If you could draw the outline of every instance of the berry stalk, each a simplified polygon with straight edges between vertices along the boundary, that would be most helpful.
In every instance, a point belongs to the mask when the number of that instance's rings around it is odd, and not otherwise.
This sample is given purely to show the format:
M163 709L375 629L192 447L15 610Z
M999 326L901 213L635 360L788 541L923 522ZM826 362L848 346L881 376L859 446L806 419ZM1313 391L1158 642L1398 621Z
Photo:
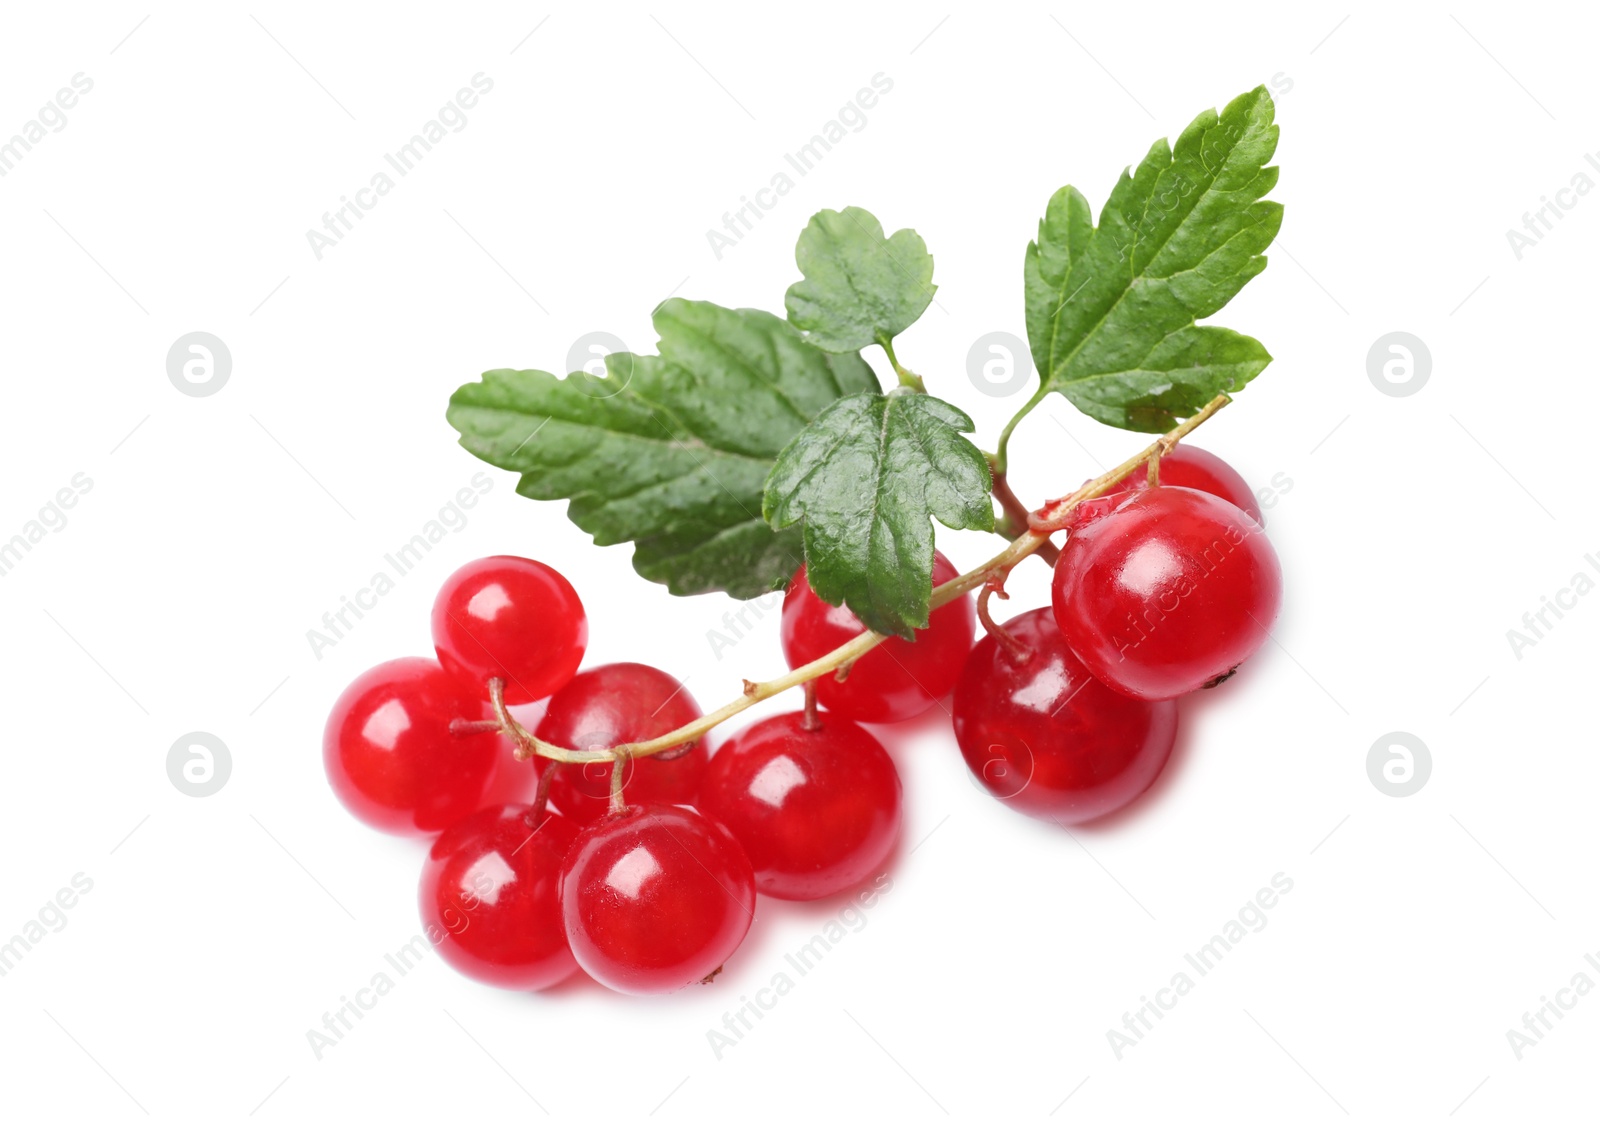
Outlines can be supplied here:
M995 457L991 458L992 493L1002 507L1003 521L997 525L996 532L1009 539L1017 536L1030 528L1029 511L1010 487L1006 472L999 469ZM1047 564L1053 566L1058 555L1058 551L1052 542L1048 540L1035 551Z
M600 750L572 750L541 741L507 713L502 680L493 677L488 682L491 703L501 731L515 744L519 760L535 755L565 763L618 762L626 758L651 757L693 742L717 726L754 705L834 671L860 658L888 637L869 629L826 655L764 682L745 681L742 695L690 723L654 739ZM1074 492L1027 514L1027 529L998 554L977 567L931 590L930 609L935 609L997 577L1003 578L1018 564L1048 544L1052 532L1065 528L1079 503L1102 495L1131 472L1169 452L1178 442L1231 401L1227 394L1220 394L1192 416L1119 465L1099 475Z

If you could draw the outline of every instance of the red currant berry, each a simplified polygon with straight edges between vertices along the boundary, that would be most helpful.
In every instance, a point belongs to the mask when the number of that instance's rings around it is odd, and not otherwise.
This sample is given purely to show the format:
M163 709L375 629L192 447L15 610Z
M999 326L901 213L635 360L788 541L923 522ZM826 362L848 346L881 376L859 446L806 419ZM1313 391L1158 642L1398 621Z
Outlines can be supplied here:
M577 967L565 934L559 894L560 867L579 830L577 825L552 811L535 821L531 806L509 805L483 809L446 830L434 843L422 870L418 901L426 935L447 963L470 978L501 987L522 990L545 989L573 973Z
M744 939L753 917L755 889L751 864L737 841L721 826L688 808L634 805L581 831L563 864L561 893L566 933L578 964L597 981L616 991L639 994L669 992L713 976Z
M445 580L432 609L432 634L439 661L450 674L485 698L487 680L494 676L503 680L505 702L521 704L545 698L565 684L579 667L587 642L587 618L577 593L561 573L539 562L515 556L491 556L467 563Z
M1125 694L1147 699L1174 698L1228 675L1263 643L1279 609L1282 577L1278 559L1260 526L1228 501L1191 488L1160 486L1125 495L1110 511L1074 526L1056 565L1053 584L1054 614L1069 645L1094 677Z
M973 598L967 594L931 612L929 628L917 632L914 643L892 637L855 661L844 682L829 674L817 679L818 698L824 708L861 722L896 722L919 715L950 691L972 646L976 623ZM826 604L809 586L803 565L791 581L783 605L780 637L787 661L792 669L818 659L860 634L866 628L848 608ZM935 552L931 583L936 586L960 575L944 554Z
M863 728L837 715L819 714L817 730L806 730L801 712L762 719L721 744L702 781L698 808L730 830L749 855L759 892L783 899L815 899L837 894L867 879L886 859L900 827L900 779L886 749Z
M579 673L549 700L546 712L534 731L540 739L568 749L597 750L654 739L696 720L702 711L680 680L654 667L633 662L598 666ZM703 739L698 741L685 753L664 761L657 757L632 759L625 768L624 786L626 798L634 804L693 804L709 756ZM608 813L612 762L568 763L553 768L550 799L558 809L582 825L592 823Z
M1175 701L1147 702L1118 694L1090 676L1057 629L1050 608L1026 612L1001 627L1015 642L1015 652L992 634L977 644L953 693L953 725L958 744L971 771L990 793L1022 813L1069 823L1085 822L1121 808L1145 791L1166 764L1174 744L1178 713Z
M459 736L449 731L452 720L488 720L492 715L487 705L466 691L431 659L403 658L383 663L359 676L336 701L325 727L323 745L325 768L334 792L352 813L371 826L393 833L438 832L476 810L493 776L501 739L495 731Z
M1258 501L1246 482L1232 466L1213 453L1185 444L1179 444L1159 460L1158 469L1159 485L1186 487L1202 491L1227 500L1250 516L1258 524L1264 524ZM1147 464L1141 464L1139 468L1118 482L1107 494L1143 489L1148 483Z

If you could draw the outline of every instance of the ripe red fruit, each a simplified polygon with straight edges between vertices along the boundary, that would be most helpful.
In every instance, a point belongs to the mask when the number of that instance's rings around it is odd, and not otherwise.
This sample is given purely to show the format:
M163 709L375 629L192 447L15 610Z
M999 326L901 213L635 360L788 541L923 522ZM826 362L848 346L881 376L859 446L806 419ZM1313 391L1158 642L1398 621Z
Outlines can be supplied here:
M449 731L452 720L487 720L493 715L487 705L467 692L432 659L404 658L382 663L358 677L336 700L325 726L323 742L325 769L335 794L353 814L371 826L393 833L439 832L477 809L492 777L501 743L497 732L456 736Z
M859 722L898 722L922 713L951 689L972 646L976 622L973 598L967 594L931 612L929 627L917 633L914 643L893 637L856 660L844 682L829 673L816 680L819 701L827 709ZM794 575L782 606L781 639L787 662L794 669L821 657L865 631L865 626L846 607L826 604L808 585L804 565ZM931 583L936 586L960 575L943 553L935 553Z
M560 867L579 830L577 825L552 811L536 821L530 806L510 805L483 809L447 829L432 846L420 877L419 900L425 933L443 959L461 973L480 981L509 989L536 990L550 987L577 970L566 936L559 897Z
M1263 516L1256 498L1247 483L1231 465L1212 453L1187 444L1178 444L1160 460L1158 468L1159 485L1186 487L1202 491L1224 499L1247 514L1259 524L1264 525ZM1139 468L1122 479L1106 493L1111 494L1142 489L1148 485L1147 464L1141 464Z
M1281 603L1281 573L1278 558L1260 527L1232 503L1191 488L1158 486L1112 500L1111 508L1074 526L1054 569L1053 596L1054 615L1068 643L1092 675L1121 693L1147 699L1174 698L1227 675L1264 642Z
M839 893L869 877L888 855L899 829L901 784L893 763L883 746L861 727L837 715L820 713L818 730L806 730L802 713L787 713L756 722L720 746L703 779L697 808L729 829L748 854L760 893L784 899L816 899Z
M570 679L581 662L587 642L587 618L577 593L561 573L539 562L515 556L493 556L471 561L446 578L432 609L432 635L440 663L452 675L480 697L487 698L486 681L495 676L505 681L504 701L518 705L547 697Z
M1050 609L1040 608L1022 614L1001 626L1023 651L1016 655L992 634L979 642L968 660L954 693L953 725L959 747L971 771L989 792L1019 812L1069 823L1087 821L1119 809L1145 791L1166 764L1174 744L1178 714L1175 701L1147 702L1121 695L1092 678L1059 632Z
M736 839L718 824L693 811L675 806L633 806L582 830L563 864L561 893L566 933L578 964L597 981L617 991L639 994L669 992L712 977L744 938L754 915L755 889L751 864Z
M701 709L679 680L655 667L635 662L599 666L579 673L551 698L535 732L540 739L569 749L594 750L653 739L698 719ZM693 804L709 756L703 740L697 740L688 752L664 762L658 757L632 759L625 770L624 787L626 799L633 804ZM555 765L550 798L560 811L581 824L590 824L607 814L613 765L611 761Z

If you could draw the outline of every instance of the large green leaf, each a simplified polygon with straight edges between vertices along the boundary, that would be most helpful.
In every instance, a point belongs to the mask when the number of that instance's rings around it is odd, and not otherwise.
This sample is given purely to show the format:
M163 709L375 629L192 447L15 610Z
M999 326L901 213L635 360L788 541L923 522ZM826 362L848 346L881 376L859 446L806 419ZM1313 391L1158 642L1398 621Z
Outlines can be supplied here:
M934 545L930 516L953 529L993 529L990 470L984 455L960 433L973 430L973 423L963 412L938 399L902 388L887 394L867 393L838 400L798 434L778 459L765 490L765 514L775 528L803 521L808 582L821 598L835 605L843 603L872 629L909 638L928 624Z
M708 303L669 299L654 313L659 355L610 354L602 379L578 372L564 379L539 370L495 370L454 392L447 415L465 448L493 465L522 474L517 491L535 499L569 498L569 518L602 545L635 541L634 568L679 595L721 590L745 599L784 584L802 561L801 541L796 531L774 531L762 517L763 485L777 455L811 419L841 396L879 389L870 368L855 354L830 354L807 344L785 321L761 311L725 309Z
M1026 316L1031 348L1045 390L1058 391L1089 416L1115 426L1146 432L1163 432L1219 393L1238 390L1272 360L1260 342L1230 330L1194 323L1216 312L1267 264L1262 253L1277 235L1282 219L1282 205L1262 199L1277 182L1277 168L1267 166L1277 143L1273 101L1263 86L1230 102L1221 115L1208 109L1186 128L1173 146L1159 139L1133 173L1123 172L1094 226L1086 198L1069 185L1053 196L1025 259Z

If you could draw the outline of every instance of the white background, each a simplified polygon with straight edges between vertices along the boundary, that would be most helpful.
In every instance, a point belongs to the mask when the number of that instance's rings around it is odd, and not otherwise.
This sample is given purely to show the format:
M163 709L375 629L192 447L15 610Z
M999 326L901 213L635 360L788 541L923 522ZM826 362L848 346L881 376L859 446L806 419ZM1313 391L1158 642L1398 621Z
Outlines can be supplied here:
M1501 1124L1592 1113L1600 993L1586 998L1518 1061L1505 1036L1600 951L1595 885L1593 657L1600 598L1584 599L1518 659L1505 634L1600 553L1592 516L1593 256L1600 197L1586 197L1519 261L1504 234L1580 171L1597 145L1591 26L1574 6L1122 6L661 5L434 9L271 3L256 8L12 5L1 35L0 136L18 129L79 71L94 88L0 183L4 318L0 541L18 532L79 471L94 487L1 583L7 769L0 795L0 938L19 930L80 871L94 887L0 982L0 1100L8 1123L264 1125L654 1122L687 1125L1039 1122L1148 1126L1186 1115L1246 1126ZM320 1061L305 1036L418 931L414 884L426 846L372 833L345 814L324 783L318 740L328 705L353 675L386 657L428 652L427 612L440 579L472 556L534 555L571 575L588 602L592 662L638 659L671 669L707 708L781 668L774 613L719 658L706 640L733 602L669 597L499 472L470 519L319 659L305 637L479 470L443 419L448 393L489 367L563 368L572 342L599 329L650 352L649 311L668 294L781 310L796 234L815 209L858 204L923 235L937 260L938 301L900 343L900 358L977 417L984 446L1025 395L986 397L968 381L967 350L984 333L1022 333L1021 254L1050 193L1070 180L1098 207L1120 169L1198 113L1264 81L1278 94L1285 224L1267 270L1216 320L1264 340L1277 361L1197 438L1259 484L1292 479L1266 515L1288 590L1274 645L1183 716L1179 752L1157 789L1125 817L1072 834L1016 815L971 786L941 710L886 738L906 781L906 829L891 888L854 932L719 1061L706 1037L838 908L763 903L749 940L714 985L655 1000L616 997L583 980L535 997L466 982L431 955ZM1018 432L1015 483L1030 502L1069 488L1140 446L1053 399ZM319 262L304 236L479 71L495 84L455 132ZM714 257L705 235L880 71L894 89L738 246ZM1116 1058L1106 1036L1279 871L1294 891L1140 1043ZM1388 731L1415 733L1432 752L1432 777L1411 798L1386 797L1367 778L1368 747ZM233 774L214 797L183 796L167 779L168 746L196 729L228 744ZM220 335L234 358L226 387L197 399L167 380L167 348L194 329ZM1395 329L1427 342L1433 374L1415 396L1385 396L1367 377L1368 348ZM1013 578L1014 612L1044 601L1046 572L1029 561ZM943 549L970 567L999 541L940 532Z

